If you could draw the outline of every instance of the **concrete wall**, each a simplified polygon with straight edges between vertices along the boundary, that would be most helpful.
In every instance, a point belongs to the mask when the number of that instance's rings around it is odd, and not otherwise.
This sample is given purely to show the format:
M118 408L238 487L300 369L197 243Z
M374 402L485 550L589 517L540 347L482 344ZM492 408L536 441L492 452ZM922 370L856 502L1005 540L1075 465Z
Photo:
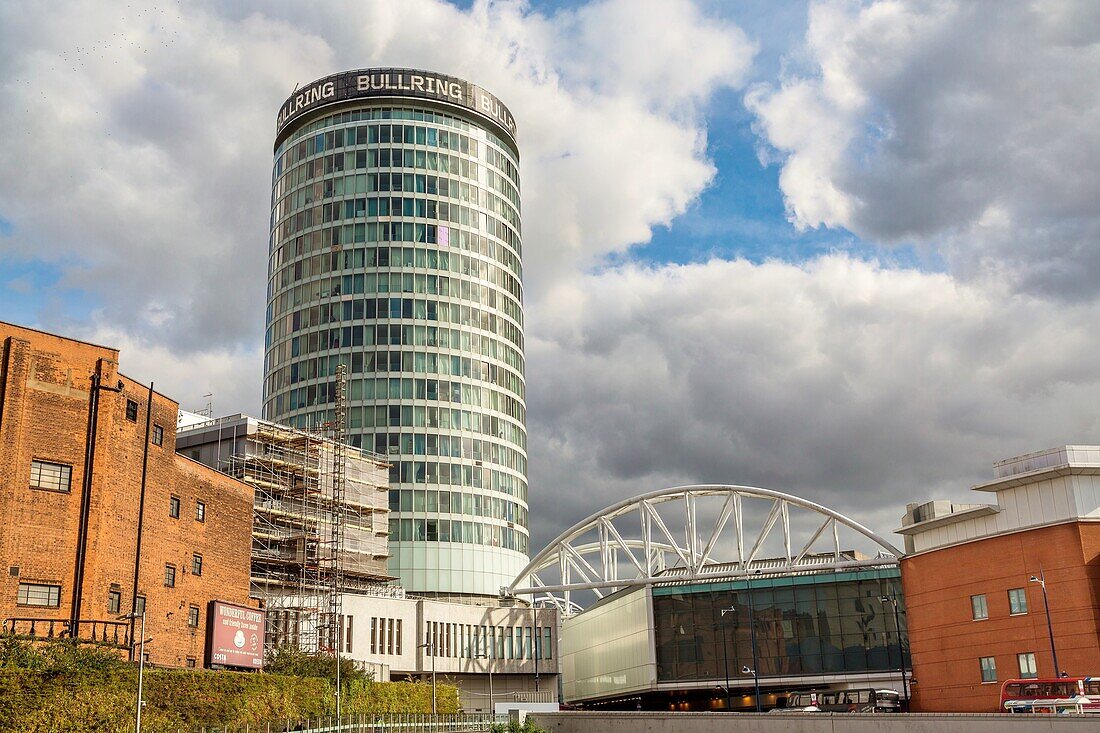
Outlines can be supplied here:
M1097 716L1057 716L950 714L907 715L873 714L784 713L778 714L606 712L559 712L555 713L532 713L527 718L550 733L589 733L594 730L603 733L714 733L727 730L739 733L999 733L1003 731L1022 733L1053 731L1096 731Z

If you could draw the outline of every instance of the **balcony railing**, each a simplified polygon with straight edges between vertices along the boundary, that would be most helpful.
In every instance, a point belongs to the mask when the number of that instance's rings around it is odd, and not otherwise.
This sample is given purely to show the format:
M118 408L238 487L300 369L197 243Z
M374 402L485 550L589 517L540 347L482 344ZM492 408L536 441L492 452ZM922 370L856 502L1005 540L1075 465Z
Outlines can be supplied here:
M74 638L69 619L56 619L29 617L9 617L4 620L2 628L3 633L33 640L58 640ZM93 643L122 648L130 648L130 626L128 621L89 619L79 620L76 641L83 643Z

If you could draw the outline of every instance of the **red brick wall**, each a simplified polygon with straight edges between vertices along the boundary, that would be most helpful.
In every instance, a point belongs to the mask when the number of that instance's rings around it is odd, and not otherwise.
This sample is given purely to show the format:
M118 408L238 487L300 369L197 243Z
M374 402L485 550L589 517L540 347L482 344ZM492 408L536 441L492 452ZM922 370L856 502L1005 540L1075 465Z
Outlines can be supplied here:
M1071 675L1100 675L1100 523L1077 522L993 537L904 558L901 563L915 680L912 709L922 712L992 712L998 708L1001 681L1019 677L1017 653L1035 652L1039 677L1055 676L1040 585L1027 581L1042 568L1046 578L1059 666ZM1026 588L1028 613L1010 616L1008 589ZM978 658L995 657L998 683L982 683ZM989 619L978 621L972 619L971 595L986 595Z
M0 323L0 557L0 617L70 618L87 434L91 374L99 372L104 386L122 391L100 390L81 611L81 619L109 620L108 593L112 588L121 591L121 612L129 612L133 589L149 388L116 373L118 351ZM138 592L146 597L147 635L156 637L146 650L152 663L184 666L190 658L203 665L206 604L212 598L247 604L253 491L247 486L174 453L177 402L153 392L152 423L164 428L163 445L149 445L145 511ZM72 466L71 489L67 494L29 489L30 463L35 458ZM16 606L19 582L57 583L62 589L59 609ZM176 566L176 587L165 587L165 563ZM200 609L200 627L188 627L188 610L193 604ZM169 502L172 495L181 498L180 518L169 517ZM137 421L125 417L128 399L138 403ZM194 554L202 555L202 576L191 574ZM205 502L205 522L196 521L196 501Z

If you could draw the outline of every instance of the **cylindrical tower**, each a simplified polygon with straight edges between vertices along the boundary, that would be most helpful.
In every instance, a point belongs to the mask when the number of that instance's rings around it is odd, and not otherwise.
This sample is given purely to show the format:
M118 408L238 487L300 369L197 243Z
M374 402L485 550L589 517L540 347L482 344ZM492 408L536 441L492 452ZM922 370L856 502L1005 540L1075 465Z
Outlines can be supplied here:
M348 433L352 444L384 455L391 463L390 570L411 592L444 595L496 595L526 565L528 549L519 162L514 120L504 104L477 86L450 76L408 69L366 69L328 76L297 90L280 109L274 153L264 388L264 417L302 429L332 420L336 367L348 366Z

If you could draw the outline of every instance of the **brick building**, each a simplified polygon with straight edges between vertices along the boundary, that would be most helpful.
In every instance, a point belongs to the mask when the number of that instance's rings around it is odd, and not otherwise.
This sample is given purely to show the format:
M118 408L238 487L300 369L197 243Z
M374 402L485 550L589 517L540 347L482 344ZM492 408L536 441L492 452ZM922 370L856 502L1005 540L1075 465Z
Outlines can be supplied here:
M207 603L213 599L248 604L252 508L252 488L174 452L178 403L118 373L117 350L0 322L0 614L6 631L43 637L74 636L129 647L130 623L117 621L134 607L146 609L147 660L164 666L204 666Z
M1100 446L1066 446L998 462L994 480L972 488L994 494L993 504L956 504L945 500L909 505L900 533L906 536L906 555L901 562L913 664L913 710L921 712L992 712L998 709L1000 686L1006 679L1055 676L1063 670L1072 676L1100 675ZM1031 577L1044 578L1059 669L1054 664L1042 586Z

